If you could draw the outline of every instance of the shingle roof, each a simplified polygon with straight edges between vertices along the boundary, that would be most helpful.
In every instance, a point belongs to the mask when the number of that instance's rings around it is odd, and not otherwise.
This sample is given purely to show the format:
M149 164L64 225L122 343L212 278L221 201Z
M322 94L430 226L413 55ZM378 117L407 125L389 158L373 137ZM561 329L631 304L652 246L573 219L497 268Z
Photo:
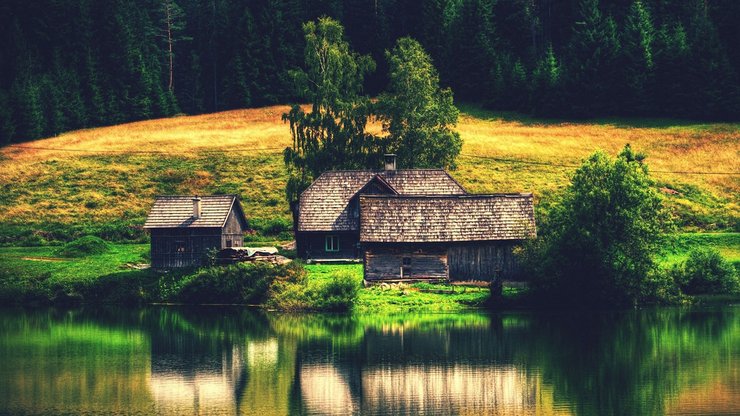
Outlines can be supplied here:
M536 236L532 194L498 194L494 195L435 196L361 195L360 200L360 242L440 242L502 240L518 240Z
M240 220L246 226L246 220L236 195L217 195L215 196L201 196L201 216L197 219L193 217L193 196L160 196L156 197L154 204L147 218L144 228L180 228L197 227L218 228L223 227L232 209L236 209Z
M462 186L458 183L445 171L441 169L406 169L393 171L374 171L368 170L346 171L329 171L322 174L302 193L299 204L298 231L350 231L359 229L358 218L351 216L349 210L349 202L367 183L377 176L400 194L431 195L461 195L466 193Z

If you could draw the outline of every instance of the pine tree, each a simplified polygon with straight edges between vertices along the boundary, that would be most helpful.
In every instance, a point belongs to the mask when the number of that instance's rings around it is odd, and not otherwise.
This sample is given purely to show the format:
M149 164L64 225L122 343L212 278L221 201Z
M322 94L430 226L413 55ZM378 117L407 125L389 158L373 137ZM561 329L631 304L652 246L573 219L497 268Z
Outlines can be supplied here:
M13 114L9 95L1 89L0 92L0 143L5 144L10 143L14 140L16 132L15 122L13 119Z
M567 70L568 80L567 85L574 115L579 116L591 116L608 114L614 107L612 103L619 102L620 93L615 85L617 80L617 68L616 61L620 48L616 30L616 24L611 17L604 17L599 8L599 0L581 0L579 11L579 21L575 22L573 35L568 47L568 55Z
M645 114L653 107L650 102L649 86L652 82L654 63L653 52L655 33L650 13L641 0L636 0L632 5L626 18L624 30L622 34L622 46L621 51L626 91L627 91L625 103L624 113L632 115Z
M182 8L173 0L160 0L161 4L160 32L159 36L163 39L166 45L166 51L168 66L168 82L167 87L170 93L174 92L174 78L175 70L174 66L175 60L175 46L178 42L186 40L192 40L190 37L182 35L185 26L186 18Z
M533 83L533 90L530 108L534 114L544 116L558 116L563 114L562 68L551 45L549 45L544 56L539 61L532 75Z

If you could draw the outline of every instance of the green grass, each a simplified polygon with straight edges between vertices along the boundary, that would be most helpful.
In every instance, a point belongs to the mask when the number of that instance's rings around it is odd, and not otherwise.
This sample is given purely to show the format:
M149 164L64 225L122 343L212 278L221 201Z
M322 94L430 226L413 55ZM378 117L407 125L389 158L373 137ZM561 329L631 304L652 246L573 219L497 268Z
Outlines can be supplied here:
M149 244L111 244L110 250L106 253L77 258L61 258L56 255L57 247L48 246L42 247L8 247L0 248L0 268L6 272L11 271L27 276L36 276L47 275L48 282L71 283L94 281L102 276L133 270L129 265L134 264L148 263Z
M360 290L358 298L354 308L355 312L380 312L395 313L419 311L438 312L453 312L483 306L489 295L488 288L468 287L460 287L444 284L415 283L415 284L383 285L371 286ZM363 277L362 265L354 264L350 265L306 265L309 280L318 281L328 280L335 271L343 270L349 272L356 278L358 283L362 281Z
M667 236L665 242L662 252L658 255L658 260L661 265L668 266L687 260L689 251L695 248L705 247L709 247L717 249L723 257L732 263L737 267L740 267L740 233L680 233Z

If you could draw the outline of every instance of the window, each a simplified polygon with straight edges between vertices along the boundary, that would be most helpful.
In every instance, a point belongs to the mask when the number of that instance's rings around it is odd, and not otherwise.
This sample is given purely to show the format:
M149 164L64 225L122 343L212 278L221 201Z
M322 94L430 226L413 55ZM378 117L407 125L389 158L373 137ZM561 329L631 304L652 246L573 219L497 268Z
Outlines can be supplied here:
M185 242L182 240L176 240L174 243L175 253L184 253L186 250Z
M402 259L401 276L402 278L411 276L412 272L412 268L410 267L411 263L411 258L409 257L403 257Z
M225 244L227 248L231 248L232 246L232 241L231 239L227 239Z
M325 251L330 252L338 252L339 250L339 241L338 236L334 235L330 235L325 237Z

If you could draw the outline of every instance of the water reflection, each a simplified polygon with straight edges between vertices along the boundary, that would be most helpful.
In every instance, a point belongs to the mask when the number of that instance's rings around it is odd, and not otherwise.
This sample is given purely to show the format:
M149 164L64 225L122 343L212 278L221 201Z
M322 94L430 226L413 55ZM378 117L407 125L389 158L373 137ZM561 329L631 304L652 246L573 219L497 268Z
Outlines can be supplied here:
M39 310L8 309L0 311L0 413L17 414L235 414L254 415L323 414L513 414L740 414L740 307L705 309L663 309L583 315L574 313L442 314L390 316L282 315L240 309L151 307L134 310L109 309Z

